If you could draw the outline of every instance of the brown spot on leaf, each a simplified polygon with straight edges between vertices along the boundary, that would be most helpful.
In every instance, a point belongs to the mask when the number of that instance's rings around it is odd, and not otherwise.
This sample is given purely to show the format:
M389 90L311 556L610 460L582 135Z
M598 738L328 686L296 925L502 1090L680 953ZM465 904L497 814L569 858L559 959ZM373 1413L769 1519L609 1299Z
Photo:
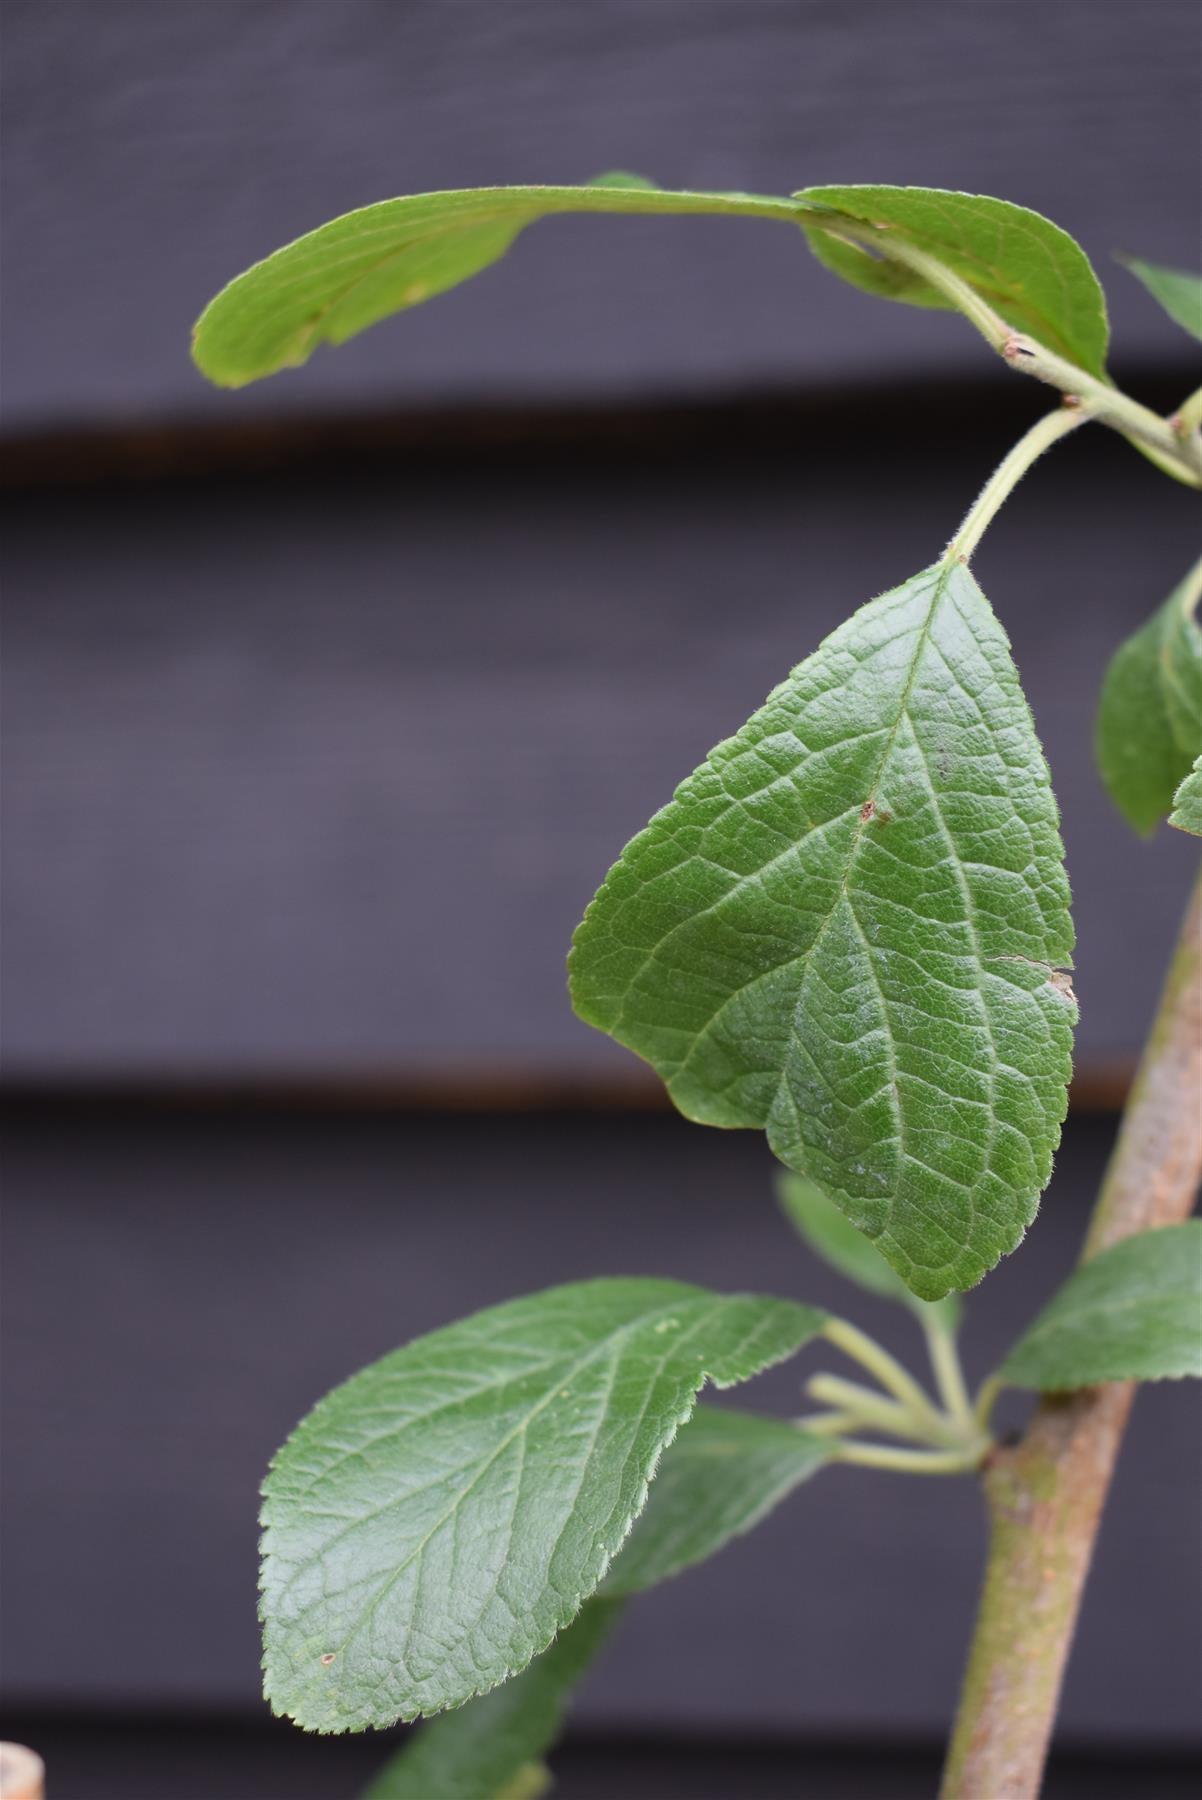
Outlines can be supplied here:
M863 804L860 814L860 821L865 824L875 816L876 809L874 800L870 799Z
M326 1666L330 1665L335 1659L334 1653L324 1653L320 1659L321 1663Z

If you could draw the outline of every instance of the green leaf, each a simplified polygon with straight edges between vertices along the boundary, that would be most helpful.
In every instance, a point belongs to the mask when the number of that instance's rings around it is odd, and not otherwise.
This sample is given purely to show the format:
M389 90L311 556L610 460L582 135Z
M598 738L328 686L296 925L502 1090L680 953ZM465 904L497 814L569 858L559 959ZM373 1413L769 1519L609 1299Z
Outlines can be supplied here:
M214 298L195 325L192 356L202 372L220 386L237 387L306 361L320 343L340 344L387 316L443 293L500 259L526 225L556 213L725 214L781 219L796 225L804 209L794 200L749 195L662 191L641 177L612 174L586 186L499 187L434 193L387 200L343 215L294 241L240 275Z
M279 1451L264 1488L262 1592L265 1688L273 1707L311 1730L334 1731L378 1726L457 1705L519 1671L548 1645L599 1583L647 1499L647 1483L706 1379L727 1387L794 1353L826 1320L818 1310L758 1296L724 1296L676 1282L632 1279L579 1283L508 1303L417 1340L353 1377L319 1404Z
M866 292L924 307L954 309L955 303L918 274L887 258L889 237L900 238L931 255L960 277L1012 327L1026 332L1093 375L1103 377L1108 338L1106 299L1087 256L1069 235L1038 213L998 199L939 189L869 186L824 186L803 189L794 197L881 229L880 254L837 237L807 229L813 251L824 266Z
M686 1116L721 1127L763 1127L778 1158L816 1183L878 1247L915 1293L929 1301L974 1283L1023 1237L1048 1178L1065 1108L1075 1004L1064 975L1073 937L1055 801L1006 637L967 567L944 562L864 607L794 671L736 736L719 746L620 857L577 930L569 967L577 1012L653 1063Z
M1192 769L1179 786L1174 797L1173 810L1169 818L1170 825L1197 836L1202 836L1202 755L1198 756Z
M1100 772L1114 803L1135 830L1148 835L1173 807L1175 794L1202 748L1202 637L1195 616L1202 590L1201 561L1157 611L1115 654L1103 680L1095 731L1095 749Z
M1202 340L1202 278L1193 273L1131 257L1118 257L1119 261L1141 282L1173 320L1196 339Z
M730 1540L749 1531L833 1456L831 1442L779 1420L700 1405L664 1456L645 1509L607 1577L602 1592L611 1595L628 1595L647 1589L712 1556Z
M783 1210L801 1237L821 1258L858 1286L881 1297L907 1305L919 1318L931 1314L947 1334L954 1335L959 1325L962 1304L954 1293L936 1302L923 1301L914 1294L873 1243L809 1180L790 1171L779 1171L775 1187Z
M513 1680L464 1706L423 1726L373 1780L361 1800L505 1800L514 1792L538 1795L549 1787L549 1775L538 1766L561 1732L572 1689L601 1650L622 1608L619 1601L593 1598L547 1650Z
M1202 1220L1145 1232L1123 1240L1079 1266L1011 1350L1000 1372L1010 1385L1049 1391L1067 1390L1109 1381L1202 1375Z

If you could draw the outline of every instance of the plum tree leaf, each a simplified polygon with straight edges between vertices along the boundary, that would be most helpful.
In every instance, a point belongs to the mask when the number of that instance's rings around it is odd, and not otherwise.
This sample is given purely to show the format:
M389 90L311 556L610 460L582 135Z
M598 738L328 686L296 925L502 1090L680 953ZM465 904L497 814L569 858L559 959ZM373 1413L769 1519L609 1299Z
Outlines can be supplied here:
M823 1326L825 1313L787 1301L747 1295L725 1296L671 1281L628 1279L573 1284L502 1305L415 1341L354 1376L321 1402L282 1446L264 1486L262 1583L265 1689L272 1706L311 1730L334 1731L380 1726L458 1705L518 1671L547 1646L599 1584L642 1507L661 1454L690 1413L701 1385L731 1386L792 1353Z
M587 185L502 187L438 192L387 200L352 211L295 240L235 278L208 305L193 330L193 357L201 372L220 386L238 387L286 368L303 364L320 343L340 344L386 317L447 291L500 259L525 227L546 216L573 213L648 214L724 214L775 219L797 225L805 209L791 199L738 194L664 191L640 177L614 173Z
M1174 796L1173 809L1169 818L1170 825L1202 838L1202 754L1200 754L1189 773L1181 783Z
M1174 807L1175 795L1202 750L1202 633L1195 617L1202 590L1202 560L1164 603L1115 653L1102 684L1095 731L1095 749L1100 772L1113 801L1133 828L1149 835Z
M794 1490L832 1458L832 1442L781 1420L700 1405L664 1456L644 1510L600 1590L606 1595L628 1595L645 1590L712 1556L730 1540L749 1531Z
M602 1649L622 1609L621 1601L591 1598L549 1648L514 1679L446 1715L426 1723L370 1783L361 1800L504 1800L515 1791L538 1795L551 1784L540 1762L560 1735L573 1688Z
M956 303L914 271L887 257L888 238L898 236L931 255L960 277L1010 325L1025 332L1095 376L1104 376L1108 337L1106 298L1088 258L1072 237L1037 212L994 198L936 188L861 186L810 186L794 197L880 229L882 253L806 226L812 250L825 267L866 292L924 307L954 309Z
M568 969L577 1012L650 1061L687 1117L721 1127L762 1127L781 1162L810 1178L862 1230L923 1300L972 1285L1023 1237L1048 1178L1065 1108L1076 1007L1065 975L1073 939L1055 800L1006 636L967 567L945 560L860 609L781 685L741 731L717 747L619 858L577 929Z
M1049 1391L1065 1390L1116 1380L1202 1376L1202 1220L1129 1236L1079 1266L1009 1352L1000 1374L1011 1385Z
M953 1336L960 1322L961 1302L954 1293L932 1303L918 1299L873 1243L809 1179L784 1169L777 1174L776 1188L782 1209L800 1236L821 1258L856 1285L881 1297L907 1305L918 1317L933 1315L944 1331Z
M1196 339L1202 340L1202 277L1194 273L1132 257L1118 257L1119 261L1134 275L1159 303L1170 318Z

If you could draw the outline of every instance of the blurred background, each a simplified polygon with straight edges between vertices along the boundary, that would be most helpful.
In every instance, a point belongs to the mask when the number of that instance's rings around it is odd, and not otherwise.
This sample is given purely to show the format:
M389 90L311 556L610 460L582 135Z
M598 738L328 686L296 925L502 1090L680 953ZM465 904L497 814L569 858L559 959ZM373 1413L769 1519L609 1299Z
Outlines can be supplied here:
M4 397L0 476L4 517L5 1731L44 1752L53 1800L349 1800L390 1740L312 1740L264 1716L254 1611L256 1489L270 1452L321 1391L411 1336L516 1292L597 1273L648 1272L840 1304L909 1356L913 1328L814 1265L775 1213L763 1143L684 1125L642 1067L571 1016L562 972L570 932L614 854L686 773L854 606L932 560L1008 442L1047 405L954 317L887 306L834 283L788 229L728 219L545 221L489 274L293 374L233 396L206 389L187 358L189 324L213 291L248 262L339 211L397 193L483 183L578 180L617 165L670 184L783 192L818 181L921 183L994 193L1044 211L1079 237L1112 294L1115 378L1162 410L1198 382L1189 345L1110 253L1199 266L1198 15L1180 0L1117 8L728 0L590 5L208 0L203 7L8 0L3 129ZM955 1698L985 1535L975 1485L830 1472L751 1538L640 1604L578 1704L560 1773L565 1800L625 1793L717 1800L929 1794ZM1093 701L1109 651L1167 595L1196 551L1197 507L1117 438L1098 430L1056 451L992 528L977 569L1012 637L1059 790L1081 941L1079 1070L1059 1165L1036 1231L971 1303L964 1354L977 1378L1070 1265L1151 1008L1194 858L1176 833L1138 844L1107 804L1090 761ZM1067 1684L1049 1796L1170 1796L1196 1791L1199 1714L1199 1410L1170 1384L1140 1396ZM748 1390L761 1409L797 1410L797 1366Z

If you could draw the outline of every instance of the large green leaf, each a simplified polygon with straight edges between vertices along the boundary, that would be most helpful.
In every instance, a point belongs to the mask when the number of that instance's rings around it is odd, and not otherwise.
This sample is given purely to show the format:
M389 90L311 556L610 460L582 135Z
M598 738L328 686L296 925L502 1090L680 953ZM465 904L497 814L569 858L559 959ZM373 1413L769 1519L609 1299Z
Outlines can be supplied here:
M534 1796L546 1791L549 1781L539 1765L560 1734L573 1687L600 1651L622 1607L619 1601L593 1598L547 1650L513 1680L460 1708L424 1725L372 1781L361 1800L506 1800L514 1793Z
M815 254L826 267L866 292L924 307L954 309L956 303L902 263L888 260L888 240L900 238L931 255L970 285L1011 327L1025 331L1094 376L1103 376L1108 339L1105 296L1087 256L1069 235L1037 212L995 198L939 189L862 186L811 186L794 197L881 229L879 250L868 249L825 231L806 230Z
M1110 1381L1202 1375L1202 1220L1146 1232L1124 1239L1079 1267L1010 1351L1000 1373L1012 1385L1049 1391L1066 1390Z
M765 1128L777 1157L815 1182L876 1244L917 1295L931 1300L972 1285L1023 1236L1048 1177L1066 1103L1075 1003L1062 973L1073 948L1067 884L1050 781L1004 633L969 570L955 561L934 566L859 610L786 680L736 736L719 746L620 857L578 928L569 965L573 998L579 1014L652 1062L685 1115L713 1126Z
M1179 786L1174 797L1173 808L1169 818L1170 825L1202 838L1202 754L1200 754L1189 773Z
M868 1237L809 1180L790 1171L779 1171L775 1187L783 1210L801 1237L825 1261L858 1286L881 1297L906 1304L918 1317L933 1316L945 1332L954 1335L960 1320L961 1302L955 1293L935 1302L922 1301L915 1295Z
M822 1326L825 1314L787 1301L744 1295L724 1296L676 1282L630 1279L574 1284L503 1305L415 1341L352 1378L319 1404L279 1451L264 1488L262 1588L265 1688L273 1707L309 1729L332 1731L378 1726L457 1705L521 1669L546 1646L596 1588L642 1507L660 1455L687 1417L706 1378L727 1387L790 1355Z
M320 343L340 344L380 320L448 290L501 258L525 226L555 213L676 214L726 214L780 219L797 225L804 210L796 201L754 195L664 191L636 176L615 175L578 187L532 186L446 191L388 200L353 211L322 226L280 249L236 278L213 299L196 324L192 355L201 371L220 386L237 387L305 361Z
M1202 340L1202 278L1193 273L1135 258L1124 257L1119 259L1130 272L1135 275L1175 322L1197 339Z
M622 1597L641 1591L708 1557L733 1538L750 1530L783 1499L832 1457L833 1444L779 1420L699 1406L665 1452L644 1509L602 1587L546 1653L506 1685L425 1726L368 1790L368 1800L496 1800L523 1770L545 1755L557 1737L569 1690L596 1653Z
M1201 561L1156 613L1115 652L1101 689L1095 734L1096 755L1103 780L1115 804L1135 829L1148 835L1173 807L1175 794L1202 749L1202 635L1195 617L1202 589Z
M606 1579L602 1592L626 1596L650 1587L711 1556L728 1541L751 1530L784 1498L825 1464L834 1452L831 1442L777 1419L700 1406L665 1454L644 1511Z

